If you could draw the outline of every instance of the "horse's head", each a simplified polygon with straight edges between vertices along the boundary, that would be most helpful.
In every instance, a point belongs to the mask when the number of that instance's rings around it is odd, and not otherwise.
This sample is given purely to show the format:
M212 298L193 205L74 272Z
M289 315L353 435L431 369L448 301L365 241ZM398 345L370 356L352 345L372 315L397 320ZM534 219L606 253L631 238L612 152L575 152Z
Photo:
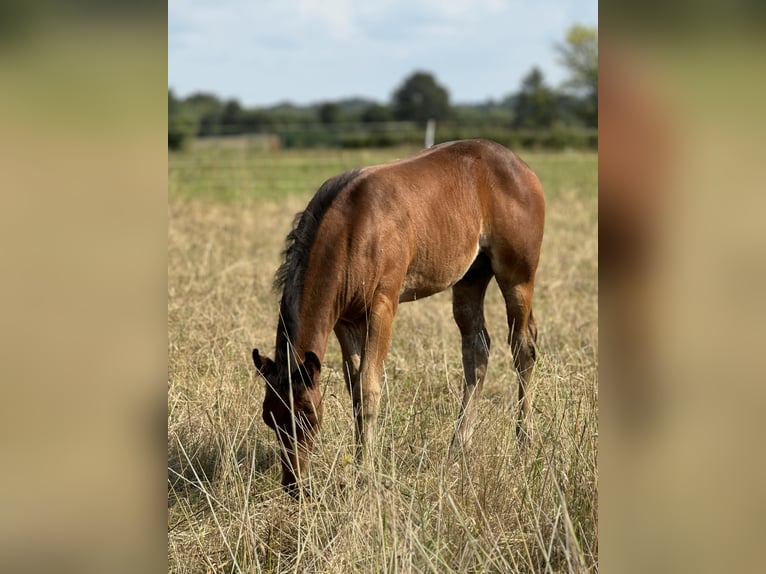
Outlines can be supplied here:
M263 421L276 433L280 447L282 470L282 485L292 495L297 495L296 482L308 469L310 452L322 419L322 403L319 388L320 360L313 352L306 352L304 362L289 372L286 365L282 368L269 358L259 356L258 349L253 349L252 355L256 368L266 381L266 391L263 406Z

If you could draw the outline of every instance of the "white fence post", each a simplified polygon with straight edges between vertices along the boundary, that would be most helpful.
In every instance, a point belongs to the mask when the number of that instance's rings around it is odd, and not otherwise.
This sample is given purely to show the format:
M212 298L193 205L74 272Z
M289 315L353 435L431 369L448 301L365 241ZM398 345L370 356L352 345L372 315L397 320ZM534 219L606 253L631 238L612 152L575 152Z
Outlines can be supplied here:
M426 126L424 146L425 148L429 148L433 146L434 142L435 135L436 121L433 119L429 119Z

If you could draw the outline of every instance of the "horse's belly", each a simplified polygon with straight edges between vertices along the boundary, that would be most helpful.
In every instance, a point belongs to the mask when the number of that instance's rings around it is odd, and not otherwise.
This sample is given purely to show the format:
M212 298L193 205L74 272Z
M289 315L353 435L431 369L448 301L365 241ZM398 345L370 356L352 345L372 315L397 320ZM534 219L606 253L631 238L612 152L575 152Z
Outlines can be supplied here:
M464 254L438 257L424 257L416 258L409 266L400 294L399 302L407 302L426 297L445 290L452 286L464 276L476 258L479 252L478 241L473 249L465 250Z

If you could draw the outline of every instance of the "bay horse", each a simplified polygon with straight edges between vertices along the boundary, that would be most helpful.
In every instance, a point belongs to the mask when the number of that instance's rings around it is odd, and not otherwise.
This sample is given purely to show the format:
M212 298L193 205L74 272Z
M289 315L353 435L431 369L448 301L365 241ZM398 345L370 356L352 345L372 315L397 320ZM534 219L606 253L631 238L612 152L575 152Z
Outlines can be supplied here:
M333 330L341 346L345 381L353 402L357 460L361 460L373 437L380 402L383 365L391 340L393 322L399 302L415 301L452 287L453 314L461 335L465 386L457 424L450 448L451 457L471 443L477 406L487 368L491 340L484 321L483 302L489 282L495 277L504 298L514 365L519 379L516 431L518 441L525 441L524 423L529 407L526 390L536 359L537 328L532 312L532 298L543 233L545 205L541 184L532 170L510 150L486 139L442 143L406 159L345 172L326 181L295 220L287 238L283 262L276 274L275 287L281 294L274 361L252 350L254 365L267 382L262 414L265 424L275 431L280 445L283 487L295 496L297 482L308 470L309 456L323 416L320 370L329 339Z

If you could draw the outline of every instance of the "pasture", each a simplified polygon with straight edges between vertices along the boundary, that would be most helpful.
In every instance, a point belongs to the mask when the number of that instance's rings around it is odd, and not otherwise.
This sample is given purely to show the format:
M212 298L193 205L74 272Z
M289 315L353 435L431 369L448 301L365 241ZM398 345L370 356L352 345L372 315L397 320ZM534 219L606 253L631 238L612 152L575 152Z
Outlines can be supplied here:
M514 406L517 382L508 345L504 305L496 285L489 286L485 313L493 344L472 450L456 465L447 464L446 455L463 391L460 336L452 318L450 291L400 306L386 368L377 451L359 468L353 463L354 441L351 402L343 381L339 346L333 337L323 364L324 424L312 458L312 498L295 501L282 492L275 434L260 420L264 386L253 366L249 351L255 346L272 356L279 298L270 288L292 218L325 179L342 170L411 155L416 149L266 151L243 144L232 146L210 144L169 156L168 303L168 556L170 572L581 572L597 570L598 321L597 316L597 155L591 152L517 152L538 174L547 198L546 228L534 299L539 356L531 387L533 438L527 452L516 449Z

